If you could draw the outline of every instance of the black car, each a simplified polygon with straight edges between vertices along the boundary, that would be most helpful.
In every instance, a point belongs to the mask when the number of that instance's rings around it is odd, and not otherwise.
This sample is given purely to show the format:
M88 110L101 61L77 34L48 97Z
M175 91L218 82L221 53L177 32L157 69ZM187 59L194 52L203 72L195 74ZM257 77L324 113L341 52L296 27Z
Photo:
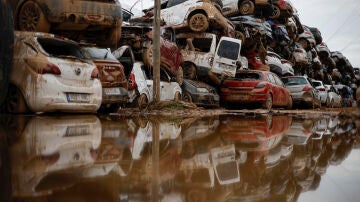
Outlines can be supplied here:
M203 82L186 79L185 80L184 78L182 87L183 95L182 93L183 99L184 101L191 102L197 105L197 106L208 107L219 107L219 96L215 88Z

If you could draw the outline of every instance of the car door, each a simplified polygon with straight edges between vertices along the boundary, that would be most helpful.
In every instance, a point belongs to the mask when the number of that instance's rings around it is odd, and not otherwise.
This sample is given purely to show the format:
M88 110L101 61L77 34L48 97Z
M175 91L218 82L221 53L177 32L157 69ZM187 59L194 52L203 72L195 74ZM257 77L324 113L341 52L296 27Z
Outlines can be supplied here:
M196 2L197 1L192 0L188 1L178 0L169 0L167 8L161 10L161 19L163 19L166 23L168 25L179 25L183 23L186 21L185 17L187 14L190 7L195 6Z
M273 97L273 103L274 105L278 105L280 104L279 95L280 94L278 86L276 83L275 79L272 73L268 73L267 76L268 80L271 84L271 89Z
M162 69L160 71L160 99L161 101L168 100L172 100L173 98L174 92L172 92L171 84L170 81L170 77L167 72Z
M273 74L274 77L276 82L279 94L278 93L279 99L279 101L280 105L285 106L288 104L289 96L290 96L287 89L286 88L284 84L278 76Z

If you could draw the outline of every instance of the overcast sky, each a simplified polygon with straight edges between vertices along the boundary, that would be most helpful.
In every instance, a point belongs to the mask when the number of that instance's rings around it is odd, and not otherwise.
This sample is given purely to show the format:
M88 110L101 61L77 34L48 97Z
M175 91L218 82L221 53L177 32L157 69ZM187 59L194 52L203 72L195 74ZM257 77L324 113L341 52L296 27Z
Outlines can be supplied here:
M297 10L298 10L302 24L317 28L321 31L324 41L328 46L331 51L341 51L350 61L353 66L360 67L360 12L357 11L360 9L360 0L291 0ZM133 2L140 1L134 6L139 9L146 8L153 4L153 0L127 0L126 3L132 5Z

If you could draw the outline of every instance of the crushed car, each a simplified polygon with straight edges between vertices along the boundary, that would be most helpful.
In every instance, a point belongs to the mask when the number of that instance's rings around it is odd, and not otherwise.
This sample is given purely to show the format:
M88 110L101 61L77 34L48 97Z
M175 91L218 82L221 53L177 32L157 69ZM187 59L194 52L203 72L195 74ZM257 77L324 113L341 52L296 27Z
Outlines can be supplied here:
M16 30L25 31L49 32L63 35L76 40L87 40L88 42L97 43L98 45L111 46L115 45L121 35L122 15L122 10L120 1L116 0L110 0L106 1L102 0L87 1L81 0L64 0L60 1L56 0L39 0L35 1L29 0L15 0L11 2L13 9Z
M10 81L11 85L6 100L6 105L7 111L11 113L42 112L60 111L71 112L95 112L99 109L102 99L102 87L99 78L99 72L95 65L91 60L87 60L81 51L79 44L71 40L60 38L52 34L33 32L23 32L15 31L13 70L10 75Z

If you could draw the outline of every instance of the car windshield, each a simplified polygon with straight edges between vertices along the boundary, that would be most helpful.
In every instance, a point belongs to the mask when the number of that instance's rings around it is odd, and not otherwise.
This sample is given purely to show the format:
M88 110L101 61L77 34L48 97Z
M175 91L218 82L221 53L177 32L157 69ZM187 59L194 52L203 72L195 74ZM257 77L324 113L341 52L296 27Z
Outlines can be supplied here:
M288 86L295 85L303 85L308 84L307 80L303 77L284 77L286 78L282 78L283 83Z
M37 40L45 52L54 57L66 56L79 58L84 59L84 56L80 48L76 43L69 41L65 41L61 39L53 38L37 38Z
M167 8L169 8L176 5L180 4L188 0L169 0L167 4Z
M117 60L114 56L109 50L101 48L91 47L83 47L83 50L87 58L88 57L90 59L103 59L108 60L117 61Z
M261 80L262 78L261 74L257 73L252 73L240 72L242 73L237 73L235 77L239 80Z
M237 60L239 53L240 49L240 45L241 44L230 41L225 40L221 41L217 52L218 56L233 60Z

